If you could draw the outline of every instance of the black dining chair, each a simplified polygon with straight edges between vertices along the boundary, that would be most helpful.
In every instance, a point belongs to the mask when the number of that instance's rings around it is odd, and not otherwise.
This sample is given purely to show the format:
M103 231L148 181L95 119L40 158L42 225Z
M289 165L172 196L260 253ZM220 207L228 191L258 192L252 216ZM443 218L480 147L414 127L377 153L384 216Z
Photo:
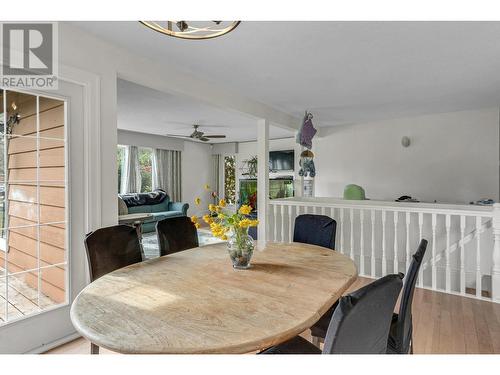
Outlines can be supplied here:
M120 268L136 263L141 262L144 258L142 249L136 229L134 227L126 225L118 225L101 228L87 234L84 240L89 267L90 282L92 282L102 276ZM91 342L91 354L99 354L99 347Z
M321 246L333 250L335 246L336 226L336 221L328 216L311 214L298 215L295 221L294 234L293 241ZM311 334L313 338L313 342L319 347L319 343L325 337L328 326L333 314L336 304L334 304L320 319L316 324L311 327Z
M188 217L184 216L181 217L167 218L157 222L156 226L156 230L160 252L160 256L171 254L185 250L195 248L199 246L197 230L195 226Z
M424 257L428 242L422 238L417 250L413 256L404 281L404 285L400 304L399 313L394 313L392 319L387 348L387 353L394 354L413 354L413 341L412 308L412 304L414 292L419 270L421 266Z
M333 250L335 246L336 224L336 220L324 215L305 214L297 216L295 221L293 241L303 243L321 246Z
M403 274L399 273L385 276L348 295L341 298L332 318L328 328L324 346L322 351L316 346L302 337L297 336L286 342L265 350L260 354L386 354L387 344L392 315L402 286Z

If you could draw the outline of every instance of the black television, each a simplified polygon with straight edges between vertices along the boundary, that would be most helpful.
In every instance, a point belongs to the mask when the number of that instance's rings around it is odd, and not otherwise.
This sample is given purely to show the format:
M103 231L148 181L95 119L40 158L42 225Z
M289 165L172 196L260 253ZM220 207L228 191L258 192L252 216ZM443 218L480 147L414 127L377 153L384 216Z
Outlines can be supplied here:
M274 172L279 171L294 171L294 165L295 155L294 150L285 150L283 151L271 151L269 154L269 164L270 170Z

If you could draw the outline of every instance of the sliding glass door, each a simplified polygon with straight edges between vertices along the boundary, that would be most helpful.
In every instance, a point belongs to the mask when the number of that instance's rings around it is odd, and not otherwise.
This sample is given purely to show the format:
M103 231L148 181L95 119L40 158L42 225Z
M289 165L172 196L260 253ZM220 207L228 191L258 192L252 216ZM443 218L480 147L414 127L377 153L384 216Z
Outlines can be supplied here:
M82 287L85 280L83 264L72 267L70 249L79 253L75 256L82 263L84 222L82 218L84 211L83 203L74 202L70 205L69 197L75 193L81 194L80 201L84 195L82 190L84 162L82 158L83 131L82 88L76 85L61 82L59 91L52 93L30 93L11 90L0 91L0 258L0 353L16 353L34 350L39 351L42 346L75 332L69 318L69 305L76 291ZM78 181L82 185L72 192L70 182ZM76 152L80 151L79 157L69 151L74 146Z
M3 115L2 128L2 174L0 178L2 185L1 217L0 270L0 323L8 323L52 308L67 302L67 247L66 174L65 101L57 99L25 93L5 90L2 94Z

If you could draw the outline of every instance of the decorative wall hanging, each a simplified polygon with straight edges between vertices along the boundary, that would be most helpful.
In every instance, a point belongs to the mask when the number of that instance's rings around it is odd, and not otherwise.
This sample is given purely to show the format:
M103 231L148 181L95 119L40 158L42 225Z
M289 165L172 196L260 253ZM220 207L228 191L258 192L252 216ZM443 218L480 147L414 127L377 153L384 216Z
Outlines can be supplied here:
M312 122L313 114L307 111L306 110L302 125L297 135L296 142L302 146L310 150L312 147L312 140L317 131L314 127Z

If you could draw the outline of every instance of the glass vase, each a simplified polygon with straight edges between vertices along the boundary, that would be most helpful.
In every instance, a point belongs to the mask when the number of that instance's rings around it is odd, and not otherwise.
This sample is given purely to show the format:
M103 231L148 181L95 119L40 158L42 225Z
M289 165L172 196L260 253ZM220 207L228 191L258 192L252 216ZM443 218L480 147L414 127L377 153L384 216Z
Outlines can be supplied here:
M236 229L233 229L230 235L227 244L229 253L234 269L248 269L250 266L250 262L253 254L254 246L254 241L252 237L248 235L248 228L240 228Z

